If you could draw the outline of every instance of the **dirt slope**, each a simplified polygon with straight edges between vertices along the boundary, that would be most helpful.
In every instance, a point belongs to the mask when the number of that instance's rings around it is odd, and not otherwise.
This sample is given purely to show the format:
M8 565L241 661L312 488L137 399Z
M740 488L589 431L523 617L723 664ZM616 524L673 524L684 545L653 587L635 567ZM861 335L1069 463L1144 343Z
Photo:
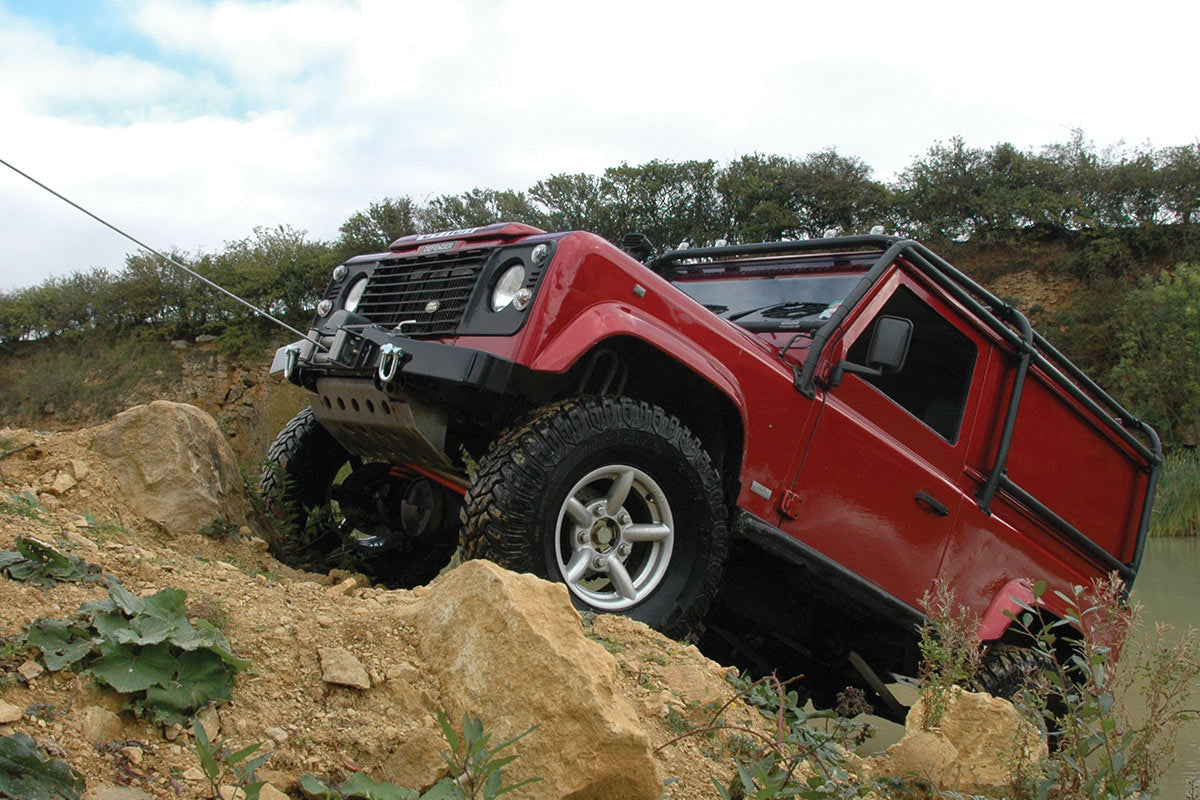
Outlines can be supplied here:
M376 589L355 576L303 574L276 562L250 528L222 541L192 533L171 535L131 511L112 473L90 447L91 431L38 434L6 428L0 435L9 448L32 445L0 461L0 501L26 491L42 498L42 508L27 512L11 501L0 514L0 549L13 549L16 536L34 536L97 565L135 594L148 595L167 586L186 590L190 615L219 623L237 654L252 661L252 668L238 676L231 701L206 718L236 745L265 741L273 752L264 772L279 789L295 792L293 780L305 771L340 778L361 767L381 778L436 778L441 743L433 713L461 708L465 691L429 651L422 653L423 633L413 626L415 604L443 590L435 586L411 592ZM37 674L21 653L0 663L0 701L20 709L20 719L0 726L0 735L26 732L85 775L89 797L208 797L208 785L199 779L188 735L138 719L120 709L120 700L70 671ZM701 707L732 696L721 669L694 650L623 618L603 617L585 625L570 608L563 590L560 606L544 613L572 614L575 633L615 677L616 692L647 739L659 790L672 798L713 797L709 775L725 779L731 772L732 739L691 737L655 753L653 749L677 736L685 719L699 725L712 715ZM103 583L63 583L46 589L0 577L0 636L16 637L36 618L69 618L82 602L106 596ZM343 648L365 667L371 689L355 689L322 680L321 648ZM487 707L473 708L488 727L505 734L510 724ZM542 694L573 693L571 685L538 685L536 673L519 680ZM536 744L536 732L517 751L534 764ZM755 715L740 705L725 716L748 720ZM105 794L115 787L131 787L127 794ZM98 709L118 712L119 724ZM425 773L411 766L426 762L432 765ZM601 762L606 754L592 752L589 757ZM525 797L554 796L533 791Z

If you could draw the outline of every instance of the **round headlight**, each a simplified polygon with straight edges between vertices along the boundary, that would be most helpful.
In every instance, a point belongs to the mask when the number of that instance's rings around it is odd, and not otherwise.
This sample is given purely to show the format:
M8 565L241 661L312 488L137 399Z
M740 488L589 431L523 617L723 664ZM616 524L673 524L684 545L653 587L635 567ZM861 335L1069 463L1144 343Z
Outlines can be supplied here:
M354 312L357 308L366 288L368 281L367 276L362 276L351 287L346 296L344 307L348 312Z
M334 281L341 281L346 277L348 270L345 264L339 265L334 268L332 275Z
M491 307L494 312L498 312L508 306L522 286L525 280L525 270L523 265L515 264L504 271L496 284L491 297Z

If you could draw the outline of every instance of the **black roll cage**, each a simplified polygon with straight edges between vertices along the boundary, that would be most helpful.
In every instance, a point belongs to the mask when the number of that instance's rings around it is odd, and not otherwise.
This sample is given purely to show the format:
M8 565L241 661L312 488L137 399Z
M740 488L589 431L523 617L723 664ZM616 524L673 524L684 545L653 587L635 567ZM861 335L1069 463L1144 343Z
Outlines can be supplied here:
M739 256L758 256L877 249L883 251L825 323L814 332L812 344L795 381L797 389L808 398L816 398L815 373L823 350L831 336L887 270L901 256L970 311L1015 349L1016 370L995 462L976 498L980 509L989 516L996 491L1003 489L1090 555L1131 584L1142 561L1163 454L1161 440L1152 427L1128 411L1039 334L1035 332L1025 316L919 242L899 237L873 234L805 240L722 246L666 251L646 265L660 275L681 262L702 259L721 260ZM1010 479L1005 471L1030 363L1035 364L1060 388L1093 414L1148 463L1149 478L1141 515L1134 558L1130 563L1121 562Z

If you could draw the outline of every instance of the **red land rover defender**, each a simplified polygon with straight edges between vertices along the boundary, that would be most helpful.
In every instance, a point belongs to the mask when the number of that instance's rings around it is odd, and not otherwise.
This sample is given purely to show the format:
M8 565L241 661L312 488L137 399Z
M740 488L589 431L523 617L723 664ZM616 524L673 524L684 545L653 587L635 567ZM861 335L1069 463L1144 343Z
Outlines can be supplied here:
M456 550L565 583L579 609L630 615L674 636L700 636L702 647L732 663L800 675L820 702L849 684L875 692L887 717L904 713L884 687L887 676L916 674L920 598L940 577L982 621L980 633L993 653L1013 652L1007 611L1032 598L1030 578L1063 590L1113 571L1132 582L1140 562L1161 452L1159 439L1034 331L1023 316L918 242L877 235L676 250L653 258L643 236L626 237L621 249L588 232L551 233L512 223L399 238L387 252L356 257L336 268L307 339L279 349L272 369L313 393L312 404L289 423L270 450L262 486L293 525L289 549L308 558L347 550L366 555L371 573L390 585L411 586L431 579ZM1048 612L1063 613L1048 591Z

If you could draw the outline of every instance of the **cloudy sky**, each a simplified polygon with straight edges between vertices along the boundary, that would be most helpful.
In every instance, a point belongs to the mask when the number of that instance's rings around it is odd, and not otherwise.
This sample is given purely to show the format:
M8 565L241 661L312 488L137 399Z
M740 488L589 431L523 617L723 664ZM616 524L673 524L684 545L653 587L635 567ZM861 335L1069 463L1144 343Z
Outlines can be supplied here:
M935 142L959 135L976 147L1007 140L1026 148L1062 141L1077 127L1098 145L1151 143L1155 147L1194 142L1200 135L1195 38L1200 27L1200 3L1187 2L893 2L754 0L722 2L487 0L0 0L0 157L157 247L212 251L262 225L287 224L330 239L347 216L386 196L408 194L419 200L478 187L521 189L554 172L597 172L621 162L696 158L726 161L751 151L802 156L827 147L862 158L887 180ZM119 269L131 245L0 166L0 292L91 267Z

